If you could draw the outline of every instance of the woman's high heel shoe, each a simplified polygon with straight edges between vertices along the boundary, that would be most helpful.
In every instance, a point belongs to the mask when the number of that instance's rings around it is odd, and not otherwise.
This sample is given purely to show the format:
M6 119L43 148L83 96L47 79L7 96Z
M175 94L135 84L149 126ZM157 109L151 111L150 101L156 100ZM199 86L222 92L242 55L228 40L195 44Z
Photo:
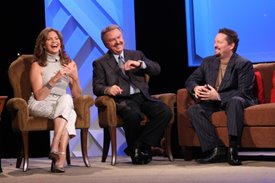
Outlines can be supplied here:
M52 160L51 167L51 172L54 172L55 170L55 162L56 161Z
M56 151L51 150L49 154L49 159L53 160L52 161L51 166L51 172L55 172L55 165L56 163L59 159L59 153Z
M59 160L59 153L55 151L51 151L49 154L49 159L50 159L56 162L57 161Z
M51 171L55 173L64 173L65 171L65 170L64 166L55 164L52 169Z
M52 157L51 172L56 173L64 173L65 171L65 169L63 165L57 164L56 163L60 158L60 156L64 155L63 156L67 154L64 152L51 152L49 156L50 158L51 156L50 160Z

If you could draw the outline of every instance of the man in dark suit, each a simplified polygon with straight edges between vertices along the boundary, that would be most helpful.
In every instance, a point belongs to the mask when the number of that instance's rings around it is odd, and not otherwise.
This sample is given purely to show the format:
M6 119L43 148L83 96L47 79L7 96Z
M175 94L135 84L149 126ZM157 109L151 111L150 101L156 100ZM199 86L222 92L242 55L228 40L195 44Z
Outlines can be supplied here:
M102 30L101 34L101 38L108 51L107 53L93 62L93 91L96 96L108 95L113 97L116 103L118 115L123 119L124 123L123 127L125 132L126 140L128 146L125 150L126 154L130 155L132 160L133 164L148 164L152 159L150 151L151 146L156 146L161 138L168 123L171 118L172 114L169 108L162 102L151 97L149 93L149 86L145 79L145 74L151 76L155 76L159 74L161 70L160 65L156 62L150 60L140 51L128 50L124 49L124 41L121 28L116 25L111 25ZM142 127L141 122L145 120L145 116L149 118L150 122Z
M190 75L185 84L187 89L199 102L193 106L188 108L188 114L192 122L192 124L200 140L201 148L203 152L208 152L208 155L204 158L196 160L200 163L212 163L225 161L227 160L230 165L241 165L241 161L238 156L238 150L243 126L244 108L253 105L257 103L257 99L254 95L255 79L252 62L242 57L236 53L239 40L237 33L229 28L221 28L216 36L214 45L215 51L215 55L207 57L203 60L201 65ZM211 113L221 110L225 110L227 117L229 140L229 147L227 152L224 145L218 137L212 124L211 123Z

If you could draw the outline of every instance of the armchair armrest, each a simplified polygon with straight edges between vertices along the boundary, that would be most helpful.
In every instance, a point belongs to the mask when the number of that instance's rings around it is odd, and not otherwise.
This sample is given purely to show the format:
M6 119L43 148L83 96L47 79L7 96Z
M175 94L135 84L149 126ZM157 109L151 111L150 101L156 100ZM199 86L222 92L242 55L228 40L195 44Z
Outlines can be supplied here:
M98 110L99 126L102 128L112 126L119 126L118 124L118 120L116 112L116 105L114 100L112 97L105 95L106 96L101 96L97 97L95 101L95 105L97 106Z
M191 122L187 114L187 110L189 106L193 105L196 102L192 96L188 91L186 88L182 88L177 91L177 115L178 127L179 133L187 130L185 129L191 126ZM182 145L182 142L181 143Z
M12 127L16 129L24 131L24 130L27 125L26 123L27 123L29 115L29 111L28 109L27 102L22 98L12 98L8 100L6 104L7 108L7 109L11 111L12 119ZM18 122L21 121L21 123Z
M174 123L174 109L176 101L176 94L174 93L164 93L160 94L152 95L152 97L160 100L167 105L170 109L172 113L172 117L169 123L171 124Z
M186 88L182 88L177 91L177 108L179 111L183 110L187 110L189 106L195 104L195 100L194 99L191 95Z
M176 102L176 94L174 93L162 93L164 94L160 94L152 95L152 97L160 100L166 104L166 105L170 107L174 107L174 105Z
M77 116L80 120L77 120L76 128L78 128L78 126L81 126L81 128L89 128L90 126L90 107L95 104L93 97L88 95L82 95L78 97L73 99L74 104L74 108L76 112ZM82 123L84 124L79 124Z

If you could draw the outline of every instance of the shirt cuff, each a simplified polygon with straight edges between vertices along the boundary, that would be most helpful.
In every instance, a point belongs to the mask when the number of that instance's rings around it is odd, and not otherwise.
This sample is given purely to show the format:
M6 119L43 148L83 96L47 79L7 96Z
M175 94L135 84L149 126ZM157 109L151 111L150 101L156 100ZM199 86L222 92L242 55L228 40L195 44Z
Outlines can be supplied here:
M107 95L108 95L108 89L111 87L106 87L104 90L104 94Z
M221 101L221 98L218 92L217 96L217 100L220 101Z
M138 60L140 63L140 64L139 68L144 69L148 68L147 67L144 61Z

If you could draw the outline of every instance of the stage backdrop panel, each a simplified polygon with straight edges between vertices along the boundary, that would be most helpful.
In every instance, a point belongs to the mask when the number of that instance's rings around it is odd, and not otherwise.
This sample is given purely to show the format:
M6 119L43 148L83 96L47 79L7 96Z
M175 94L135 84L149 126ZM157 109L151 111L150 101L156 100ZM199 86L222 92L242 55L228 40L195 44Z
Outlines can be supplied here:
M95 97L92 92L92 61L103 55L107 51L102 42L100 37L100 33L103 28L110 24L117 24L122 27L125 41L125 48L131 49L135 49L136 44L135 37L134 0L55 0L45 0L45 9L46 27L52 27L61 31L63 35L66 49L71 58L77 63L81 85L85 94L91 95ZM102 152L103 136L103 130L99 127L98 122L97 109L95 106L91 108L91 126L88 140L89 142L89 149L88 156L101 156ZM79 131L76 137L70 141L70 145L72 156L79 157L81 156L80 136ZM118 138L117 146L118 148L118 155L123 155L126 144L123 130L119 129L117 134Z
M231 1L223 0L185 0L186 8L186 20L188 52L188 62L189 66L199 66L203 58L214 53L214 39L219 29L225 27L233 29L239 34L240 41L237 52L241 55L249 59L253 62L268 62L275 61L275 44L271 41L274 36L275 29L275 25L274 21L275 17L275 0L255 0L251 1L229 0Z

